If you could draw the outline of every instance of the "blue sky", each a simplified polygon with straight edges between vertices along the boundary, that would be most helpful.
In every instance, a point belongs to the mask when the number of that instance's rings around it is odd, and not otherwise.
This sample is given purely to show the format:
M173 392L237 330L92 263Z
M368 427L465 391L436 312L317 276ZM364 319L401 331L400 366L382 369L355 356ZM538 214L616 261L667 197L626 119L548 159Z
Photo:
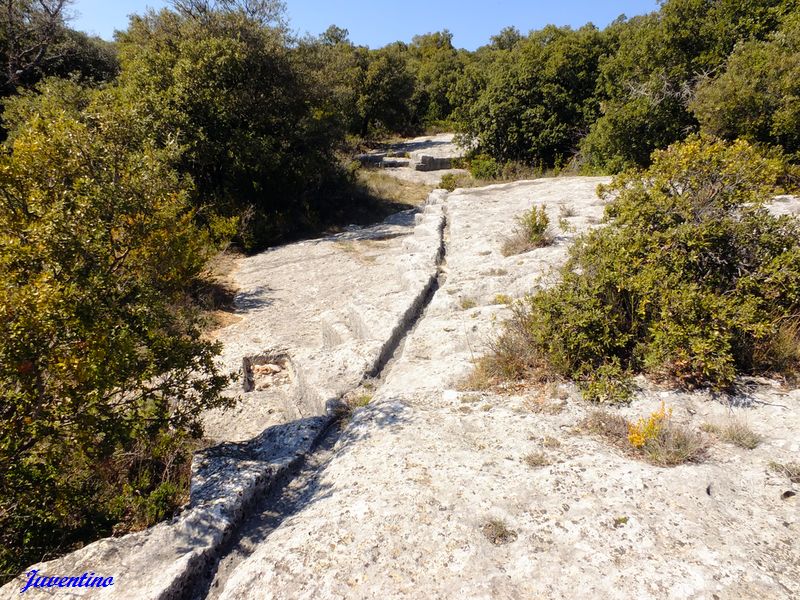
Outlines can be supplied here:
M622 0L616 1L588 0L401 0L392 2L373 0L288 0L288 14L291 28L300 33L319 34L332 24L349 29L352 42L377 48L395 40L408 41L416 34L448 29L454 34L454 45L472 50L485 43L505 26L514 25L524 33L551 23L576 27L590 21L602 28L622 13L630 17L657 9L657 0ZM127 14L142 13L147 7L160 8L168 3L164 0L76 0L70 10L78 16L72 21L72 27L112 40L113 30L127 28Z

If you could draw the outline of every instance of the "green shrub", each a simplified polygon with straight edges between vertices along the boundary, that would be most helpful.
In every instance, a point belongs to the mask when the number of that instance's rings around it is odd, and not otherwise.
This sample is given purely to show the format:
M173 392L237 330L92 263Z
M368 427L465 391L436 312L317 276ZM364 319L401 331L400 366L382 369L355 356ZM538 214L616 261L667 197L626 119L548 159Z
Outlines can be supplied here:
M498 178L502 172L502 166L494 159L485 155L477 155L469 162L469 169L470 173L474 178L479 179L490 180Z
M446 190L450 192L454 191L458 185L458 179L456 175L452 173L448 173L442 176L438 187Z
M581 390L585 399L594 402L602 404L617 404L629 401L632 395L632 388L626 375L617 362L610 362L602 365L596 370L586 374L581 380Z
M201 433L198 418L203 409L229 404L220 394L227 383L215 363L220 346L202 338L200 316L188 300L188 290L213 250L206 234L195 226L195 215L188 205L192 184L169 167L171 148L159 149L136 138L135 116L107 105L102 94L83 117L60 111L34 116L15 131L12 147L0 150L0 439L0 570L7 573L110 533L117 524L122 530L147 525L175 511L187 489L190 448L186 442Z
M544 206L530 208L516 218L518 226L513 235L506 240L502 248L502 255L508 256L522 253L537 248L549 245L553 239L549 229L550 222Z
M550 223L549 218L546 212L546 207L543 205L537 208L532 208L524 213L518 218L518 222L524 234L526 239L531 245L536 246L542 245L546 238L547 231Z
M525 313L526 337L554 372L580 380L589 399L608 402L626 398L625 374L641 372L688 387L707 386L719 389L729 387L738 373L797 373L800 366L795 318L800 312L800 225L794 217L773 217L764 207L788 169L780 156L764 156L744 141L728 143L696 136L665 151L655 153L653 166L645 172L633 171L617 177L610 186L600 189L601 196L611 200L606 211L607 226L582 235L572 249L558 285L527 297Z

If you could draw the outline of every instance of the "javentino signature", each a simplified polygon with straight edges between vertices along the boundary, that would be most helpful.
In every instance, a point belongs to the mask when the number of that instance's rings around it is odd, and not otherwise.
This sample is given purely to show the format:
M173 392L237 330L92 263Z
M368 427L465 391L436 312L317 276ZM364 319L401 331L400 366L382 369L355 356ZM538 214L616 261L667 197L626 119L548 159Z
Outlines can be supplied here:
M114 584L113 577L109 577L95 576L94 572L84 574L80 576L66 577L37 575L39 570L33 569L25 574L29 579L19 593L23 593L30 588L76 587L83 588L91 588L108 587Z

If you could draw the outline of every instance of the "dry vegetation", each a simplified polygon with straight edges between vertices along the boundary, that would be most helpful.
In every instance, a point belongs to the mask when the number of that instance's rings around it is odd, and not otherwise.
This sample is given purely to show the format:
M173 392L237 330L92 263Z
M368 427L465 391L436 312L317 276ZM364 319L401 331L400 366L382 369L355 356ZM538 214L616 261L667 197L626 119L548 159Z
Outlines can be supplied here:
M732 444L745 449L754 449L764 440L761 436L753 431L747 424L740 420L734 420L726 424L720 425L706 423L701 426L702 430L715 436L722 441Z
M233 275L238 267L237 260L241 255L233 251L224 251L219 253L209 262L201 276L193 283L192 296L205 314L206 320L206 331L211 332L222 328L241 320L241 317L235 314L234 300L237 290Z
M775 462L771 462L769 465L770 469L775 472L788 478L793 483L800 484L800 463L792 462L783 464Z
M525 463L530 467L534 468L538 468L546 466L550 464L550 460L546 453L542 452L534 452L526 455L524 458Z
M516 540L518 536L517 532L509 528L509 527L502 519L491 519L483 525L482 530L483 533L492 544L499 545L510 543Z
M700 462L703 458L708 446L702 435L678 424L671 420L671 409L666 409L663 405L659 410L635 423L628 421L621 416L607 411L594 411L583 423L583 428L593 434L601 437L622 450L627 454L659 466L674 466L689 462Z
M530 338L530 333L525 325L525 307L520 303L512 303L512 317L505 323L503 335L498 336L490 342L489 351L486 355L477 359L470 374L462 383L462 389L486 390L510 382L524 381L529 385L536 385L550 382L558 378L545 364L540 353Z
M459 305L462 310L468 310L476 307L477 303L474 299L466 297L460 300Z
M402 180L392 176L379 169L369 169L363 168L358 170L357 175L358 182L363 186L372 197L385 201L397 204L409 204L415 206L423 204L434 187L421 183Z

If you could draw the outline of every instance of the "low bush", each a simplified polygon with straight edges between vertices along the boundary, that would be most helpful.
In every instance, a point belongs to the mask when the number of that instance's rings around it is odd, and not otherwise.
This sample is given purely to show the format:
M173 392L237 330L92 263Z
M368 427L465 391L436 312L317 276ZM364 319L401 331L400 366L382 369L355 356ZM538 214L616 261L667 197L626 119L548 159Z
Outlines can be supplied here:
M498 178L502 173L503 168L501 164L491 157L484 155L476 155L469 163L469 170L471 175L476 179L492 180Z
M512 236L506 240L502 249L503 256L508 256L521 253L551 244L553 239L549 229L550 221L545 206L539 206L538 208L534 207L522 213L517 219L517 228Z
M196 226L195 212L190 208L191 182L170 167L170 148L160 149L135 138L132 113L107 105L100 97L85 116L60 111L45 118L38 114L19 126L11 143L0 150L0 440L0 572L9 573L111 533L143 527L173 514L186 499L192 447L202 431L199 416L204 409L231 405L221 394L228 382L215 362L221 346L203 338L201 316L190 300L190 291L214 248L207 233Z
M450 192L454 191L458 187L459 179L456 174L452 173L447 173L442 176L438 187L441 189L444 189Z
M797 321L800 310L800 223L792 216L773 217L764 206L781 189L778 183L789 180L790 168L779 154L765 155L744 141L729 143L697 136L656 154L650 170L626 172L598 192L607 200L606 226L582 235L573 247L558 284L527 297L504 336L520 340L520 328L535 354L556 374L577 379L589 398L610 403L629 398L623 383L631 373L642 373L686 387L728 388L739 373L796 375L800 366L800 348Z

